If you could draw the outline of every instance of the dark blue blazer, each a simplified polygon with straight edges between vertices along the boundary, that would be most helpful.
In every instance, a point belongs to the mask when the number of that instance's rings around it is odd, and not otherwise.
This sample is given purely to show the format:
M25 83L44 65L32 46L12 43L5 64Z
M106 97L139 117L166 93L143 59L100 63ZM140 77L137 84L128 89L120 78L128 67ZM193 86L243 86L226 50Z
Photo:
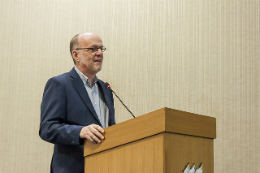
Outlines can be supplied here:
M42 139L54 144L54 151L51 166L51 172L58 173L84 173L84 165L83 148L84 140L80 139L79 134L83 127L92 124L96 124L101 125L87 92L81 79L74 68L69 72L49 79L45 87L41 107L41 120L39 134ZM99 80L97 83L104 97L107 106L109 110L109 126L115 124L114 111L114 102L111 90L106 87L103 81Z

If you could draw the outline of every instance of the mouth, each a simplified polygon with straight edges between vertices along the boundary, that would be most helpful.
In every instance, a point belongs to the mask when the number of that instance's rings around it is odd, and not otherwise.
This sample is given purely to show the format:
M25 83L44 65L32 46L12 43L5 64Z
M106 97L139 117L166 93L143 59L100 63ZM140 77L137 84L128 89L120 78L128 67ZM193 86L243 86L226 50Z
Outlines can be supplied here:
M93 62L102 62L102 60L100 59L98 59Z

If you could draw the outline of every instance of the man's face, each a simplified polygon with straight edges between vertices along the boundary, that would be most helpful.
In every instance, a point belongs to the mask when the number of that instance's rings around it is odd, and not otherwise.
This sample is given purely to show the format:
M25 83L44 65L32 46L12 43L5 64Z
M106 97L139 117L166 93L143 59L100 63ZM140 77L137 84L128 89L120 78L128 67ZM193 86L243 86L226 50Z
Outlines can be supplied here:
M103 56L103 52L99 49L98 48L97 52L92 53L92 50L82 49L81 50L77 50L78 54L77 55L79 60L77 66L85 75L94 75L98 73L101 70L102 66ZM92 48L99 47L103 46L102 41L100 37L96 35L84 35L84 34L78 38L78 40L79 44L77 48Z

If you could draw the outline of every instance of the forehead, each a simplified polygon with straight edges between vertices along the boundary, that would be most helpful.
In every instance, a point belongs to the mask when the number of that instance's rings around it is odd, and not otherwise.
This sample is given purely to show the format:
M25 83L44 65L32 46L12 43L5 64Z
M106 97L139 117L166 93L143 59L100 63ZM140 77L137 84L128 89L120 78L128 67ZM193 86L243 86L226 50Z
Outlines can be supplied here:
M84 35L80 36L78 42L79 40L79 45L88 47L95 46L102 46L102 41L100 37L96 35L92 34L94 35Z

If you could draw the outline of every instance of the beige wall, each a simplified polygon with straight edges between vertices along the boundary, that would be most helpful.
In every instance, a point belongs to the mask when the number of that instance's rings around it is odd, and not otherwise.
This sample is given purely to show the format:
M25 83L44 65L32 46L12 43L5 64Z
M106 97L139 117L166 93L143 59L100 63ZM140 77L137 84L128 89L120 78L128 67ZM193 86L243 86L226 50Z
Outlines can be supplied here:
M254 0L108 0L73 0L20 0L0 0L0 50L1 54L0 75L0 104L0 172L22 172L26 173L43 172L48 172L52 153L52 145L41 140L38 135L40 112L40 105L44 86L48 78L70 70L73 66L69 51L69 40L77 33L87 31L95 32L101 36L106 47L104 67L98 77L109 82L116 92L134 113L138 116L165 106L171 108L217 117L217 138L215 142L215 173L251 172L255 173L259 171L260 154L260 79L259 75L260 43L260 0ZM118 123L132 118L119 102L115 99L116 117Z

